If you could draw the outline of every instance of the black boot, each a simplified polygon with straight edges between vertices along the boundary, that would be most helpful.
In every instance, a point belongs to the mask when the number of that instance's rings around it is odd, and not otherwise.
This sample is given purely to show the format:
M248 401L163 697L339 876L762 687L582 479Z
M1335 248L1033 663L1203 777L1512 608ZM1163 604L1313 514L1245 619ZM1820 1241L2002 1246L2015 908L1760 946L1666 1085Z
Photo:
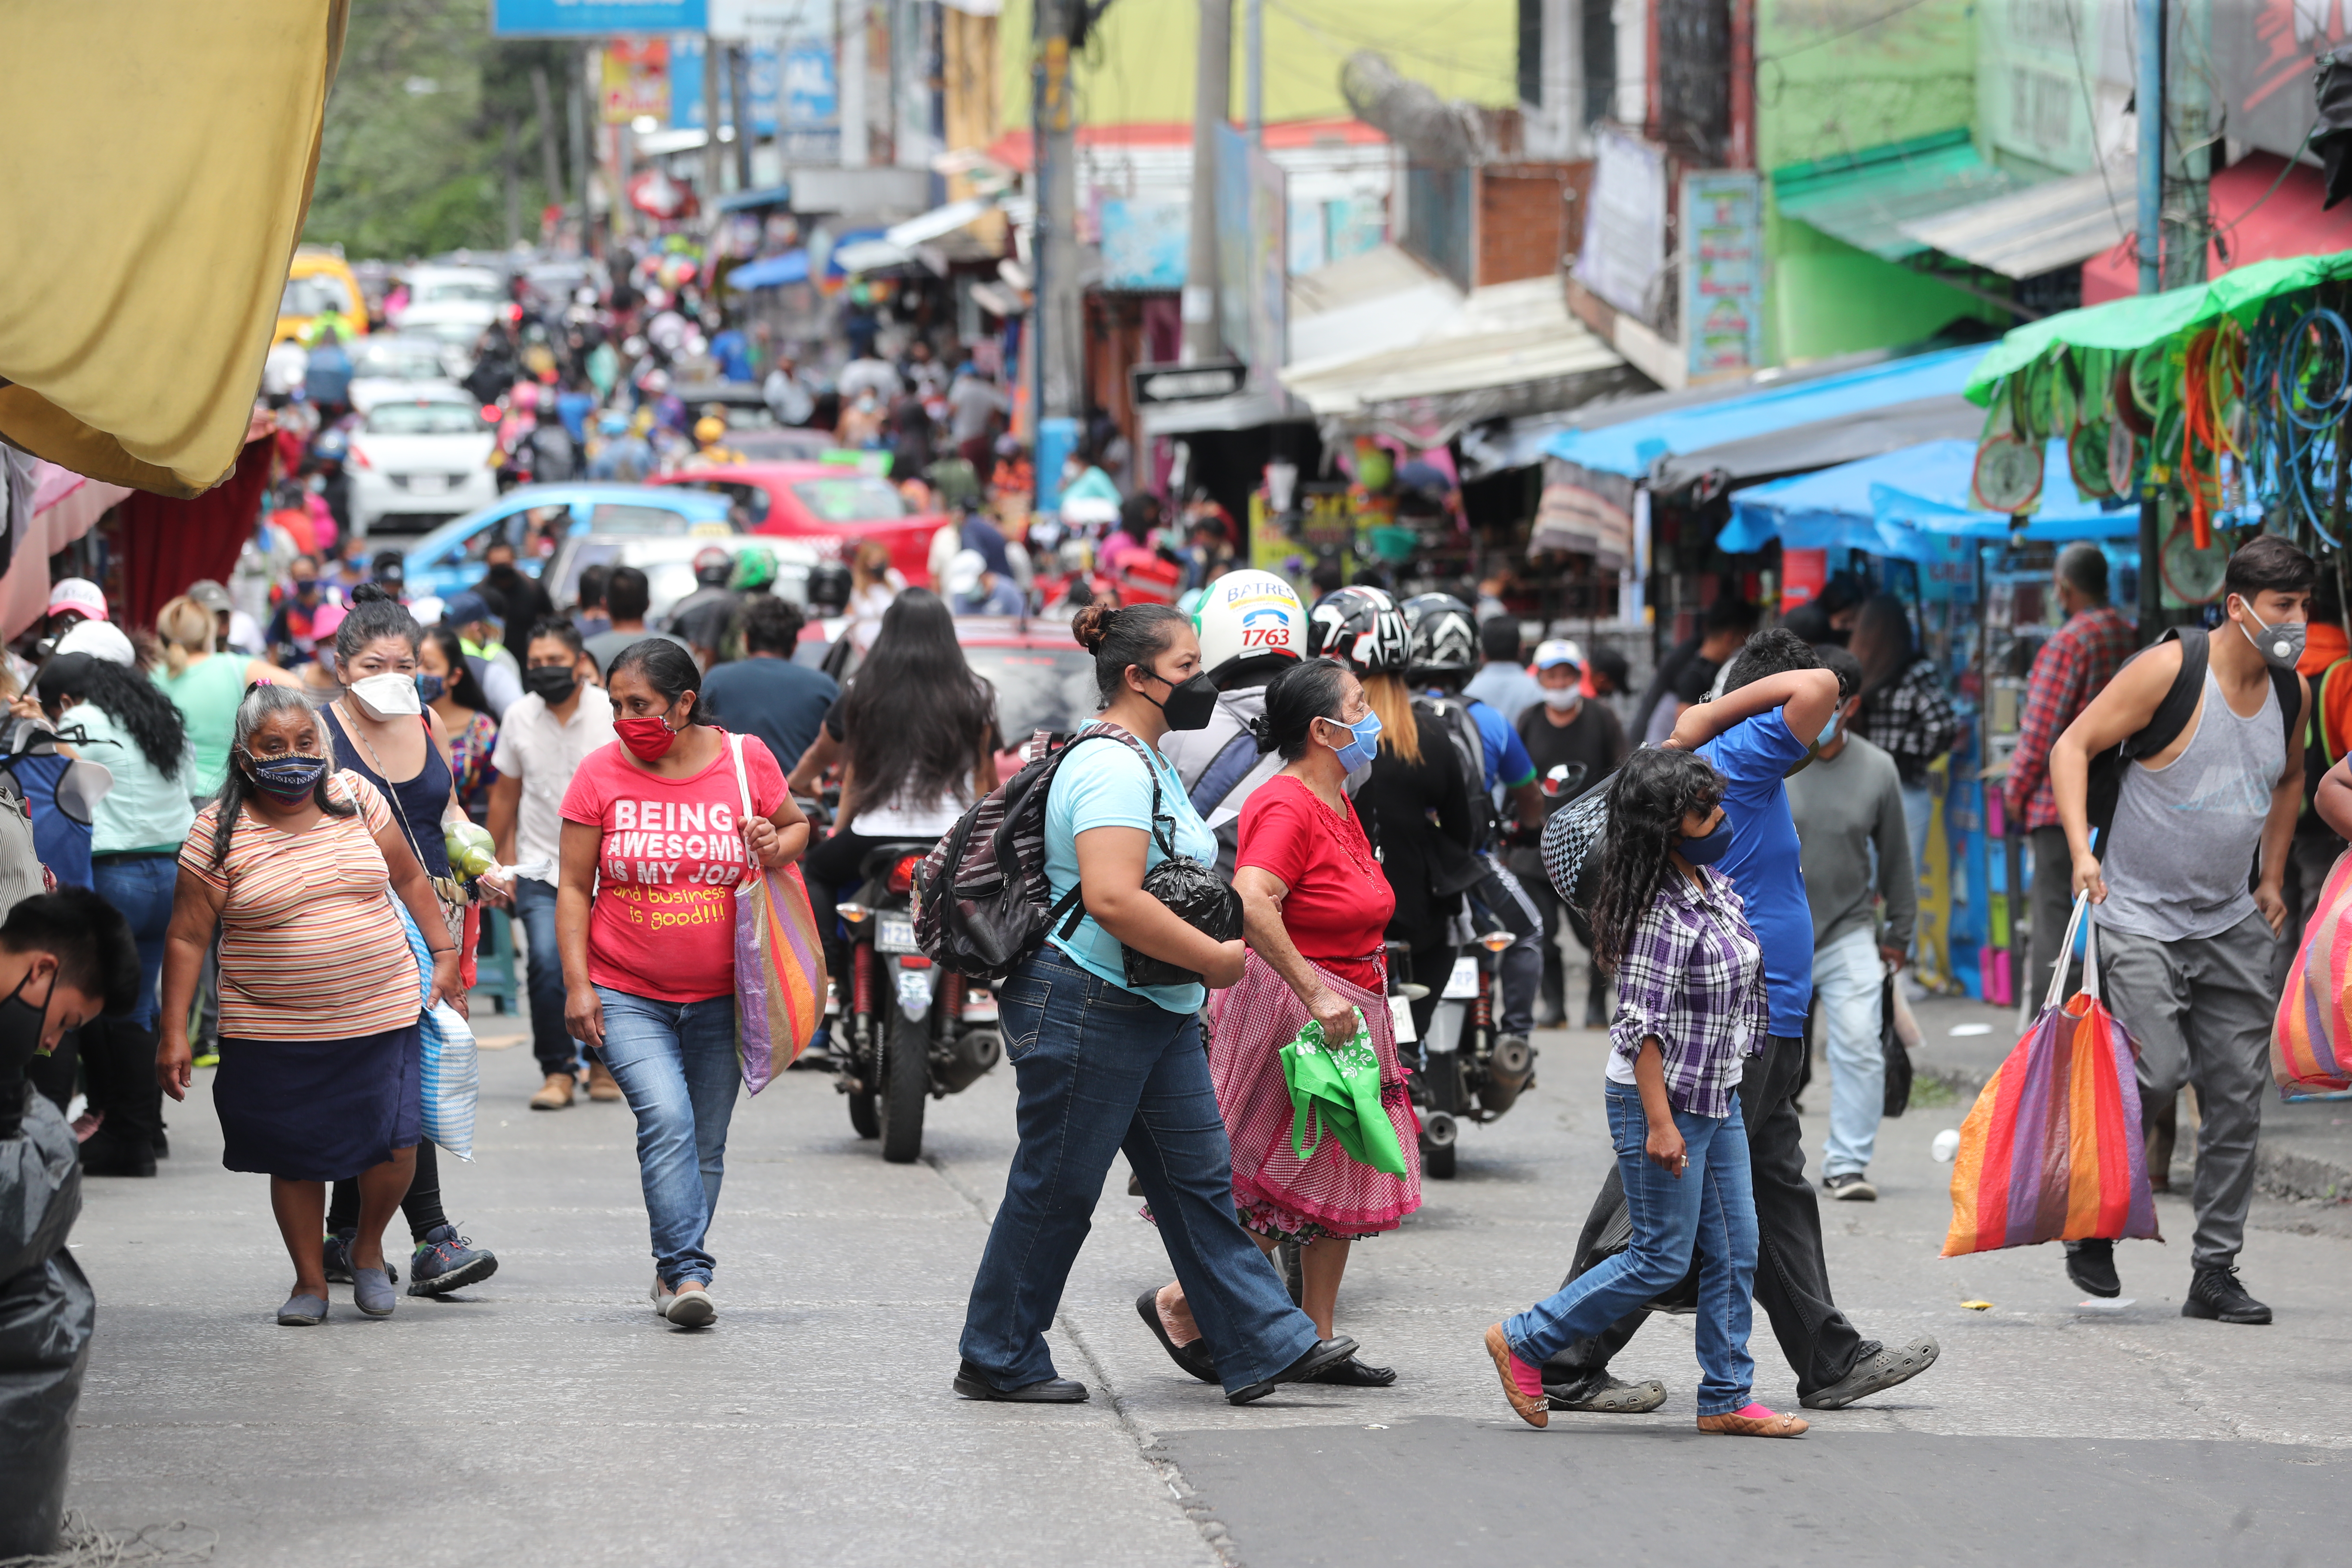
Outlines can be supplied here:
M2121 1287L2114 1261L2114 1241L2104 1237L2065 1243L2067 1275L2075 1285L2094 1297L2111 1299L2120 1296Z
M80 1145L80 1160L84 1174L93 1176L155 1177L157 1169L154 1149L147 1134L119 1131L110 1125L103 1125Z
M2191 1288L2182 1305L2182 1316L2237 1324L2260 1325L2273 1322L2272 1309L2252 1298L2239 1283L2235 1265L2209 1268L2200 1267L2193 1273Z

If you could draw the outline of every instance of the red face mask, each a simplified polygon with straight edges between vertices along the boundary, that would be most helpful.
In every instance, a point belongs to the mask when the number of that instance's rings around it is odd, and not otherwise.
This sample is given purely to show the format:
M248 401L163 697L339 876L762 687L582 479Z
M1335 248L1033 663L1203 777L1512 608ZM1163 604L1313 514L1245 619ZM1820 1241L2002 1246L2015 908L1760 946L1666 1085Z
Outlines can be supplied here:
M632 755L643 762L651 763L663 757L674 745L677 735L663 716L650 716L615 720L614 727L616 736Z

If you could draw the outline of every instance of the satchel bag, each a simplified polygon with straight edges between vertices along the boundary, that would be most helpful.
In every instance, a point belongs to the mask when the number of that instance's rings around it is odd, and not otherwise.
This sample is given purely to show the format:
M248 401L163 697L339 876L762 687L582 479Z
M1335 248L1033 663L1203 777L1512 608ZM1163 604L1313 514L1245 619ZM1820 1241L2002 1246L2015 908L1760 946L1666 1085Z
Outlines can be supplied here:
M1278 1056L1293 1103L1292 1150L1302 1164L1311 1158L1328 1131L1349 1159L1401 1178L1408 1173L1402 1144L1381 1099L1380 1067L1361 1010L1357 1009L1355 1034L1337 1049L1328 1047L1320 1023L1310 1019Z
M737 1054L748 1093L755 1095L808 1047L822 1022L828 984L817 926L798 864L771 871L753 858L736 890L735 964ZM743 821L755 816L740 734L727 736L739 784Z

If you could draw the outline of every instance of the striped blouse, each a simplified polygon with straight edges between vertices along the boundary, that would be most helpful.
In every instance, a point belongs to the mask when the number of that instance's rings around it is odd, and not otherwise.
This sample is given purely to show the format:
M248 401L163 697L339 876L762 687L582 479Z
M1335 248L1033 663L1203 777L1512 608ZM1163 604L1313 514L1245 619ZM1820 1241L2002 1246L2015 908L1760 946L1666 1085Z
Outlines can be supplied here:
M394 826L382 794L347 769L333 777L332 795L361 808L358 817L327 816L299 835L269 826L248 811L237 825L226 862L215 867L212 856L217 805L201 811L180 855L180 867L221 896L221 1036L283 1041L349 1039L413 1026L421 1013L418 971L393 901L388 868L373 836Z

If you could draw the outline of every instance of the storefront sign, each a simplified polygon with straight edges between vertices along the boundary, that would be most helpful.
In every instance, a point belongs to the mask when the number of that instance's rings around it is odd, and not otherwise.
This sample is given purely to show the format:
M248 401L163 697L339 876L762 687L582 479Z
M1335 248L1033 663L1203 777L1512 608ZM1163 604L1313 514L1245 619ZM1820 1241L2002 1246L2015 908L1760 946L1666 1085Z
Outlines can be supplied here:
M1190 231L1190 204L1185 198L1103 197L1097 204L1097 221L1103 271L1101 288L1108 291L1171 291L1182 289L1186 280Z
M671 105L668 124L677 129L702 129L706 127L702 94L704 38L699 36L680 36L670 40ZM779 50L771 43L759 43L746 48L747 85L755 135L772 136L777 132L778 91L783 66ZM722 125L739 123L731 101L732 92L726 59L722 54L719 87Z
M1234 359L1181 364L1140 364L1132 369L1135 405L1143 406L1206 400L1233 395L1244 390L1247 381L1247 367Z
M1759 183L1755 173L1729 171L1685 174L1681 189L1680 232L1684 252L1681 316L1689 376L1694 381L1753 370L1761 364L1763 292Z
M1659 288L1665 261L1666 172L1664 150L1605 126L1597 130L1595 170L1584 236L1574 275L1582 285L1609 304L1654 327L1663 314Z
M665 34L682 31L703 32L711 25L709 0L491 0L492 35L501 37L599 37L636 34Z
M603 49L601 117L606 124L625 124L646 115L666 123L670 109L669 47L667 38L637 41L614 40Z

